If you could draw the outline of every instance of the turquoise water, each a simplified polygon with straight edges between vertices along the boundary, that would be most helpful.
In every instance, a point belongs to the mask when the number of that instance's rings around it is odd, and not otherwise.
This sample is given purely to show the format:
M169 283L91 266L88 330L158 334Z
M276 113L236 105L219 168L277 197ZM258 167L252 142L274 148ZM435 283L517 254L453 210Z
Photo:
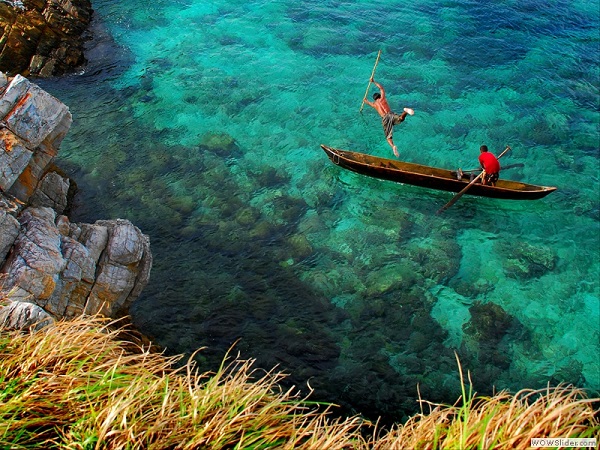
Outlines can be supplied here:
M417 384L424 399L454 403L460 392L455 351L480 393L569 382L596 392L600 387L599 24L599 1L456 2L444 0L343 2L187 1L124 2L94 1L96 38L88 44L89 66L79 74L39 84L70 106L75 121L61 148L59 164L78 182L79 192L71 215L74 222L127 217L150 236L154 259L151 282L131 311L135 324L171 353L188 353L205 346L198 359L204 369L215 368L227 350L257 359L257 366L290 372L289 383L314 389L313 399L335 402L349 411L396 421L417 410ZM452 198L451 194L366 178L331 165L319 143L393 158L373 109L359 111L378 50L382 49L375 77L386 87L393 110L412 107L416 113L396 128L395 138L402 160L454 169L477 167L478 147L485 143L497 154L510 144L504 164L524 163L501 173L501 177L559 188L555 193L538 201L504 201L466 196L441 216L434 213Z

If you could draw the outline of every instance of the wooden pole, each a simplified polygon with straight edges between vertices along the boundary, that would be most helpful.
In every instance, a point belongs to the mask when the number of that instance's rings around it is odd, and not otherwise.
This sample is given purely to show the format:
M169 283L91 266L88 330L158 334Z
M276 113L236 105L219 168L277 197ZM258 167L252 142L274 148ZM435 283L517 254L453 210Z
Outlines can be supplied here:
M444 211L450 207L464 195L481 177L485 175L485 171L483 171L464 188L449 201L448 203L438 210L436 214L439 214ZM498 160L506 153L511 149L508 145L505 150L498 156Z
M483 171L475 178L464 188L458 193L446 204L441 208L438 210L436 214L439 214L444 211L450 207L464 195L483 175L484 177L485 171Z
M379 50L374 67L370 79L369 77L369 82L363 98L362 104L359 112L362 112L363 106L364 108L365 98L366 100L371 85L371 81L373 78L380 58L381 52L381 50Z

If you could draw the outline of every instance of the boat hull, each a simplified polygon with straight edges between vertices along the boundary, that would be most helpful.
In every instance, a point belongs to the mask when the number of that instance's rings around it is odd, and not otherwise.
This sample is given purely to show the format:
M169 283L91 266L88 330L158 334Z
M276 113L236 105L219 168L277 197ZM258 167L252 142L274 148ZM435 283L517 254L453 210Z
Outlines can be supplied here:
M456 171L427 166L378 157L361 153L337 149L324 145L320 145L333 163L348 170L364 175L380 179L432 189L453 192L459 192L469 184L469 178L458 179ZM500 179L494 186L475 184L464 195L478 196L492 198L516 200L533 200L542 198L556 190L556 187L540 186L508 180Z

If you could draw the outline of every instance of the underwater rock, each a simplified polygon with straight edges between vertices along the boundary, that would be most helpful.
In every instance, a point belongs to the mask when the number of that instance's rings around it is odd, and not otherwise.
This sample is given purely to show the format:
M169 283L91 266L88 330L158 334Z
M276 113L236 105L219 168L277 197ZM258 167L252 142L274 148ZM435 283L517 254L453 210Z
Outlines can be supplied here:
M292 257L296 260L301 260L306 258L313 253L313 248L307 238L302 234L295 234L290 237L287 241L292 252Z
M582 373L583 369L583 364L578 360L573 358L569 358L566 363L559 368L552 376L552 380L553 384L565 383L566 384L572 384L578 386L585 385L585 378Z
M262 170L258 173L254 174L256 178L257 183L262 187L268 187L273 188L286 185L290 182L291 176L286 173L282 173L276 169L272 167L267 167Z
M558 258L553 249L543 245L533 245L527 242L515 242L510 244L506 243L501 247L501 252L506 256L505 267L506 274L522 279L532 277L539 277L554 269L556 265Z
M315 291L319 293L325 298L331 298L336 296L341 290L339 286L339 273L335 271L328 272L314 271L303 274L303 278Z
M408 259L416 263L416 268L422 277L433 280L436 283L441 283L446 279L452 278L458 271L460 264L460 259L457 255L461 255L460 248L455 241L450 239L437 238L431 239L411 240L403 249Z
M253 239L261 240L266 239L273 235L275 232L275 226L269 222L265 220L258 220L249 232L249 236Z
M379 270L374 270L368 274L366 283L367 289L367 296L370 297L376 298L385 293L399 288L403 281L403 275L399 273L396 266L389 265L380 268Z
M557 148L553 153L557 164L560 168L565 169L569 169L574 165L575 159L572 155L566 152L560 148Z
M210 132L203 135L200 142L199 147L200 150L207 150L212 152L221 157L230 157L239 152L239 147L233 137L232 137L226 133L220 132Z
M464 334L463 341L463 348L465 352L461 358L466 365L473 365L474 376L477 380L478 386L484 388L498 378L499 374L511 365L511 350L509 340L504 338L510 334L514 339L524 331L520 322L497 304L476 302L469 309L471 316L469 322L463 325Z
M308 329L307 324L299 320L292 319L277 326L276 331L285 349L285 352L293 357L300 357L304 360L313 363L321 362L326 363L336 359L340 354L339 348L330 342L326 333L313 326Z
M247 227L251 226L251 225L256 223L260 216L260 213L255 208L249 207L245 207L238 211L235 218L236 222L242 226Z
M298 226L298 232L305 234L316 233L322 231L326 226L322 219L320 215L313 210L309 210L303 217Z
M410 336L407 346L413 351L418 353L423 351L427 349L431 344L429 335L425 334L424 332L418 331L414 331Z
M473 337L479 341L493 342L497 342L502 339L514 322L514 317L504 311L502 307L494 303L487 303L475 302L469 309L471 316L470 321L463 326L465 333Z
M109 179L116 176L119 171L126 162L127 158L127 154L123 148L116 144L112 143L107 143L106 147L98 159L98 167L102 167L102 174L105 179ZM149 157L147 163L148 166L152 163ZM137 186L132 184L132 186Z
M331 189L331 185L325 174L318 174L323 176L318 179L313 179L309 176L305 176L299 188L303 190L303 195L307 203L311 208L323 210L332 207L342 194Z
M271 207L272 216L275 218L275 223L283 225L293 223L293 224L298 223L307 211L308 207L304 199L286 195L282 195L274 198L271 205L267 205Z
M11 1L7 0L0 2L0 70L12 75L21 74L25 76L40 76L45 77L64 74L85 63L82 35L91 23L92 8L90 0L31 0Z
M193 197L189 195L181 196L174 196L176 195L168 197L165 201L165 205L172 209L177 213L182 216L187 216L191 214L195 209L197 205Z
M573 210L574 214L580 216L584 215L593 219L593 220L600 221L600 201L592 201L585 199L578 199L573 202Z
M465 280L461 279L454 279L449 282L449 287L453 288L456 292L464 297L475 299L479 296L486 294L494 289L494 285L491 281L480 278L474 282L469 282Z
M470 313L467 306L471 299L462 296L449 287L443 286L436 286L429 289L429 293L435 302L431 311L431 315L448 334L448 338L445 343L448 347L459 348L464 337L463 329L463 325L470 320Z

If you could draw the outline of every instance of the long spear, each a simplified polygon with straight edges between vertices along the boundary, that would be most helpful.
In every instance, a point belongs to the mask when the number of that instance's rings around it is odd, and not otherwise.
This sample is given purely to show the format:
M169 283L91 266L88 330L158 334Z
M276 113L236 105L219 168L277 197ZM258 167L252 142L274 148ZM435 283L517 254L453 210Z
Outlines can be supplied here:
M377 66L380 58L381 52L381 50L379 50L375 64L370 78L369 81L365 94L363 98L362 104L360 109L359 112L362 112L363 106L364 108L365 99L366 99L372 82L370 81L373 79L375 72Z

